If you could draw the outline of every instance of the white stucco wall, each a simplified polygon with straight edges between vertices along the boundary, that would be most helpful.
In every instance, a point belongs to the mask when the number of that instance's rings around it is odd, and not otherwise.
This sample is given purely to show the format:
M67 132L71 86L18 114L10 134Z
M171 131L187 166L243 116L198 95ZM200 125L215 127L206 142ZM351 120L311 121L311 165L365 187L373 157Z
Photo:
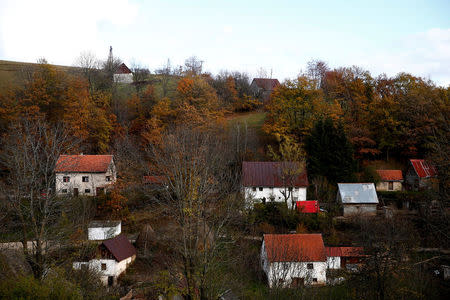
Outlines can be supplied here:
M123 83L132 83L133 81L133 74L131 73L127 73L129 74L114 74L114 82Z
M269 202L271 201L271 197L273 197L275 202L284 202L285 196L284 198L283 194L286 190L289 196L289 192L288 189L277 187L270 188L270 187L244 187L245 198L250 205L252 201L255 203L262 202L261 199L266 198L266 201ZM298 187L300 188L295 188L290 192L290 196L288 200L288 205L292 206L293 202L298 201L302 201L306 200L306 187ZM256 188L256 192L252 189ZM262 188L262 191L259 190Z
M112 238L120 234L121 232L121 224L120 222L117 226L113 227L89 227L88 230L88 240L104 240Z
M73 262L73 269L81 269L82 265L87 265L89 269L95 271L99 273L101 277L101 281L106 285L109 276L116 278L125 271L128 266L134 261L135 256L124 259L119 262L113 259L93 259L88 262ZM106 264L106 269L104 270L101 269L102 264Z
M385 181L377 183L376 188L377 191L401 191L402 189L402 182L396 181L393 182L393 189L391 190L389 190L389 183L388 181Z
M330 269L340 269L341 267L341 261L340 257L327 257L327 268Z
M96 196L96 187L104 187L113 183L116 181L116 174L114 165L112 164L108 169L106 173L56 173L56 181L55 185L57 194L62 195L73 194L73 189L78 188L79 195L90 196ZM70 182L63 182L64 175L70 177ZM88 182L83 182L81 178L87 175L89 179ZM107 181L106 177L110 175L111 181ZM85 192L86 189L90 189L90 193ZM63 193L63 190L67 190L67 193Z
M326 277L327 261L321 262L274 262L270 263L267 259L267 255L265 249L265 244L264 241L261 250L261 266L264 272L266 273L269 285L271 288L280 283L284 288L290 286L293 277L304 278L305 285L326 284ZM309 263L313 263L313 269L308 269L307 266ZM312 282L315 277L318 282ZM279 283L281 279L284 282Z
M348 216L358 214L371 215L375 215L377 211L377 204L344 204L343 207L343 214L344 216Z

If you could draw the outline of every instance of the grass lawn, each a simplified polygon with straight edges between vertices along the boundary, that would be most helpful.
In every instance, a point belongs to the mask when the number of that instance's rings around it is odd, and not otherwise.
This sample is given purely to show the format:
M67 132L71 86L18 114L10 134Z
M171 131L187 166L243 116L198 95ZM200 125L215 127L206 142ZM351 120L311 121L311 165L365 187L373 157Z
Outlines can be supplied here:
M251 113L234 114L228 117L228 123L229 125L242 124L246 124L250 127L256 129L260 129L262 126L264 122L266 116L266 112L249 112Z

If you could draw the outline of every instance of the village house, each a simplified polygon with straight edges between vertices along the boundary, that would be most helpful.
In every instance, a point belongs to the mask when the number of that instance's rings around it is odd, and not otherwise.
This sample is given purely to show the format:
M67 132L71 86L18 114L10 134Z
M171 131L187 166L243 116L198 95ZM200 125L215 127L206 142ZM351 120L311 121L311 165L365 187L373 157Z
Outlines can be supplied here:
M121 221L113 221L105 220L107 221L102 221L96 220L98 221L93 221L89 223L88 228L88 240L104 240L112 238L119 235L121 232Z
M73 262L73 268L78 270L86 268L99 273L101 282L105 285L111 286L116 284L118 278L136 258L136 250L132 244L129 241L125 235L120 234L110 239L104 240L98 247L95 257L85 262Z
M115 72L113 76L114 78L114 82L121 83L133 83L133 74L131 70L123 63L122 63Z
M250 206L256 201L265 203L266 201L287 202L288 206L294 207L296 202L306 200L306 193L308 182L306 168L297 162L243 162L242 169L242 185L247 205Z
M351 270L358 269L361 263L363 258L365 257L363 247L325 247L326 254L327 258L327 265L328 269L343 269L347 268Z
M376 214L377 208L378 203L379 203L374 184L372 183L338 183L337 202L342 204L343 210L343 215L348 216L357 214L372 215Z
M376 170L376 171L380 178L380 183L379 181L376 185L376 191L400 191L402 190L403 178L402 171L400 170Z
M271 94L275 88L279 86L280 82L276 79L262 78L254 78L250 86L250 88L254 95L258 98L264 103L267 103L270 98Z
M422 159L410 159L408 169L405 178L408 189L416 191L426 189L432 188L437 186L437 171L435 167L430 163Z
M113 155L82 155L61 155L58 160L55 170L56 180L55 186L57 195L66 195L71 194L75 196L81 195L88 196L95 196L104 193L105 189L107 188L116 181L116 170L114 162Z
M327 260L324 243L321 234L264 234L261 250L261 262L262 268L266 275L268 280L269 287L294 287L306 285L321 285L326 284L326 280Z

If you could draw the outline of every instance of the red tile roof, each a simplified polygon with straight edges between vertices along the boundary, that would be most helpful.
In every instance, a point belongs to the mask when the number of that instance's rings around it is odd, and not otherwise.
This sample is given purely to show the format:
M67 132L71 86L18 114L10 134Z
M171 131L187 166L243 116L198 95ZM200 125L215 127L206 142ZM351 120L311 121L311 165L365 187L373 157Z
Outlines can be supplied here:
M134 246L132 245L124 234L121 234L113 238L103 241L102 243L111 253L118 262L119 262L136 254L136 250Z
M410 161L416 173L419 177L424 178L433 177L437 175L437 171L435 167L423 159L410 159Z
M118 67L118 68L115 73L116 74L127 74L132 73L130 69L123 63Z
M318 213L319 211L319 205L317 200L313 200L309 201L298 201L296 202L296 206L297 210L303 213Z
M376 170L382 181L402 181L403 179L402 171L400 170Z
M166 182L167 180L165 176L144 176L144 183L149 184L162 184Z
M360 257L364 256L363 252L363 247L325 247L326 256L329 257Z
M266 91L271 91L275 89L276 87L280 85L280 81L279 83L278 79L260 78L254 78L253 81L258 87L263 89Z
M301 164L297 162L243 162L242 171L242 185L248 187L282 187L288 186L299 187L306 187L308 183L306 168L303 167L303 171L294 178L288 178L291 176L285 176L282 174L295 174ZM285 180L282 180L284 176Z
M326 261L325 249L321 234L264 234L264 242L265 248L269 262L305 262Z
M103 173L107 171L109 166L113 160L113 155L61 155L58 160L55 170L56 173Z

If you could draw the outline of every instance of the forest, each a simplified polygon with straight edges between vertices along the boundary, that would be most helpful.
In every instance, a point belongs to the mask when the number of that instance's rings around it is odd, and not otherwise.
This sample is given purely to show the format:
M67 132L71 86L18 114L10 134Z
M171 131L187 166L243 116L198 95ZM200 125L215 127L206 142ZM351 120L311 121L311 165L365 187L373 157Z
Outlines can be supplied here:
M274 89L268 101L263 101L260 94L251 88L252 78L244 72L228 71L212 74L203 71L203 61L196 57L187 58L183 66L172 66L169 61L156 71L132 65L133 82L129 84L114 81L114 73L123 62L111 54L103 61L88 53L82 53L73 67L62 69L42 59L17 71L17 83L0 89L0 239L2 243L19 242L24 246L21 254L0 251L0 298L41 299L118 299L133 289L134 299L155 299L161 295L166 299L181 294L186 299L224 299L229 291L243 299L444 299L450 292L449 283L434 276L427 260L449 264L449 253L426 249L449 249L450 137L450 87L437 86L433 81L406 73L372 76L368 71L355 66L332 68L320 60L311 60L298 75L284 81ZM269 289L261 270L259 259L262 233L322 233L328 245L361 245L367 250L368 257L362 272L343 274L344 283L317 288ZM397 214L395 218L383 218L340 220L335 203L338 182L376 182L380 180L375 170L380 167L406 170L410 158L424 158L435 166L439 175L437 189L415 192L385 193L384 198L399 202L406 198L414 203L416 213ZM257 204L251 210L245 207L241 189L242 161L297 161L303 163L308 173L308 198L327 204L326 213L309 216L275 203ZM87 223L95 219L122 221L123 230L134 242L138 253L136 261L114 287L104 289L90 270L73 270L72 261L95 251L95 245L84 242ZM111 192L93 198L69 196L62 198L54 194L54 168L60 154L113 154L117 170L117 179ZM145 183L144 176L161 176L167 180L167 189L156 188ZM37 245L34 252L26 246L29 240ZM438 211L429 208L431 204L438 204Z

